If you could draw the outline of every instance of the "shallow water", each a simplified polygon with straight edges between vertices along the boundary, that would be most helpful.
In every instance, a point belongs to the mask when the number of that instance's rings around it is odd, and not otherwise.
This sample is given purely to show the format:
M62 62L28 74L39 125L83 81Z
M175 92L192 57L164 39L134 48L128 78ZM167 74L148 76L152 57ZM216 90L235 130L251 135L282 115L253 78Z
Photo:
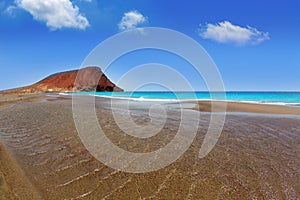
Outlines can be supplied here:
M64 101L23 103L0 111L0 137L24 170L26 174L45 199L300 199L300 120L292 117L274 117L266 115L228 115L222 134L215 148L203 159L197 158L211 116L206 113L201 114L200 128L194 141L189 149L174 163L158 171L141 174L124 173L108 167L95 159L82 144L75 128L72 114L71 101ZM180 119L180 110L173 105L168 108L168 118L161 132L154 137L146 139L135 139L121 131L114 121L110 107L110 102L106 99L98 98L96 109L100 125L113 143L126 150L134 152L150 152L166 145L176 134ZM150 105L144 106L139 103L131 105L131 117L138 124L142 125L149 122L148 109ZM122 114L122 103L119 108L115 108Z
M92 95L111 98L117 98L130 99L138 101L158 101L156 100L165 101L188 100L186 99L195 100L211 100L209 99L218 100L224 100L242 102L251 102L271 104L277 105L281 105L300 106L300 92L232 92L199 92L195 91L189 92L172 92L168 91L164 92L140 92L136 91L134 92L85 92L67 93L64 95L79 95Z

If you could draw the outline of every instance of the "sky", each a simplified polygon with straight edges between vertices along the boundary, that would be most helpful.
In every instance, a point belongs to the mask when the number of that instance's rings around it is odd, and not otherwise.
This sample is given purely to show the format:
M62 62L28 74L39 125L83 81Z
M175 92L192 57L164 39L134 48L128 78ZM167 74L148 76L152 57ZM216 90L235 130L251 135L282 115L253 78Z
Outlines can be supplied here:
M79 68L92 50L99 44L114 35L137 28L142 33L144 27L158 27L171 29L183 33L200 44L210 56L215 63L222 77L226 91L300 91L300 83L299 79L300 71L300 2L296 0L228 0L224 1L214 0L191 0L187 1L171 0L156 1L152 0L50 0L1 0L0 5L0 90L14 88L34 83L53 73ZM112 81L117 83L121 77L137 66L149 63L158 63L170 66L181 73L189 81L195 90L206 90L205 83L189 63L170 53L157 50L146 49L124 55L114 62L110 68L105 72ZM158 72L156 75L168 79L168 74ZM155 86L148 85L143 88L154 90L159 89ZM123 83L120 87L129 90L130 86ZM143 79L143 76L139 76L135 79Z

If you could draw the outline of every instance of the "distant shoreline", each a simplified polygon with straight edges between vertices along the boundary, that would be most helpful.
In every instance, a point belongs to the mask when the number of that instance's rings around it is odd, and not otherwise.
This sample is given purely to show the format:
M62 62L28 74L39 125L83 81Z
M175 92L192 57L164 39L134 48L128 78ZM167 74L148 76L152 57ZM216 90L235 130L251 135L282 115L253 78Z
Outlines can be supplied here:
M194 103L195 105L194 110L205 112L212 112L211 103L213 102L215 106L214 112L221 112L225 111L219 107L226 105L226 112L231 112L235 113L239 112L248 113L271 114L296 115L300 115L300 107L296 106L286 105L277 105L267 103L234 101L228 100L224 101L220 100L211 100L213 101L207 100L185 100L183 99L179 102L186 103ZM46 99L50 101L58 99L72 99L71 95L62 95L58 93L47 93L43 94L0 94L0 111L4 108L8 107L16 103L23 102L33 102L37 101L46 100ZM98 98L110 98L112 97L100 96L95 96ZM150 99L149 99L144 99L140 101L154 101ZM123 99L128 100L128 98L116 97L121 100ZM168 103L167 99L161 103ZM135 100L139 101L138 99L130 99ZM153 100L160 102L160 100ZM172 103L172 101L169 102Z
M143 91L128 91L124 92L86 92L64 93L59 93L66 96L75 95L88 95L107 98L111 98L128 100L139 101L147 101L170 102L198 101L223 101L231 103L250 103L268 105L282 105L294 107L300 106L300 92L224 92L206 92L202 91L188 92L152 91L147 92Z

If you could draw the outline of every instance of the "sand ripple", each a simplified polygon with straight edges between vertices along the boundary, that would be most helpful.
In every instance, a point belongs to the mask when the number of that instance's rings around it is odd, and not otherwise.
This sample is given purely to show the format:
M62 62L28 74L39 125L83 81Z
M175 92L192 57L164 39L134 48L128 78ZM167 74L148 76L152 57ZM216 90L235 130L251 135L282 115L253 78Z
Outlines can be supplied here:
M117 171L104 165L91 156L82 144L78 136L73 122L71 106L69 101L56 101L50 102L23 103L2 110L0 114L0 137L26 173L30 180L42 194L44 199L300 199L300 120L295 118L271 117L257 115L228 115L223 132L219 141L211 153L203 159L198 159L198 154L209 120L209 114L202 114L200 128L195 140L186 153L173 164L159 171L142 174L130 174ZM177 112L172 113L161 133L154 137L143 140L134 140L129 136L123 133L114 122L110 110L103 107L108 103L99 101L97 112L100 123L113 143L124 149L134 152L149 152L157 149L167 144L175 136L180 117ZM140 124L146 123L149 119L143 110L135 109L133 118Z

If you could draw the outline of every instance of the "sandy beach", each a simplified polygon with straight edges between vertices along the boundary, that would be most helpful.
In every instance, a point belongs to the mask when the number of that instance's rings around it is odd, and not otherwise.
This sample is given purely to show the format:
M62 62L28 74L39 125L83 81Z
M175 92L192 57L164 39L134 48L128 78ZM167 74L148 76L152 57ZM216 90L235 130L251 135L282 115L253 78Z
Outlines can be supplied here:
M79 137L75 127L72 112L72 102L70 98L44 95L0 95L0 139L4 145L0 144L0 199L300 199L300 147L300 108L292 107L229 102L227 106L228 113L223 131L214 149L203 159L198 158L198 153L204 138L210 118L210 102L198 102L201 113L200 125L197 135L189 149L174 163L157 171L140 174L124 173L108 167L97 160L86 150ZM137 139L123 133L114 121L108 98L96 98L96 111L99 122L108 137L113 143L126 150L134 152L149 152L165 146L176 134L180 120L178 109L168 109L170 115L160 133L153 137L146 139ZM136 123L145 124L149 119L147 110L139 104L132 109L132 116Z
M265 104L253 103L233 102L226 102L226 111L230 113L233 112L251 113L272 114L294 115L300 115L300 107L298 106L299 107L293 106L295 107L289 106L273 105ZM211 102L209 101L199 101L198 103L198 107L194 109L199 110L205 112L211 112ZM218 112L224 111L221 109L224 102L220 101L216 101L214 102L216 107L215 111Z

